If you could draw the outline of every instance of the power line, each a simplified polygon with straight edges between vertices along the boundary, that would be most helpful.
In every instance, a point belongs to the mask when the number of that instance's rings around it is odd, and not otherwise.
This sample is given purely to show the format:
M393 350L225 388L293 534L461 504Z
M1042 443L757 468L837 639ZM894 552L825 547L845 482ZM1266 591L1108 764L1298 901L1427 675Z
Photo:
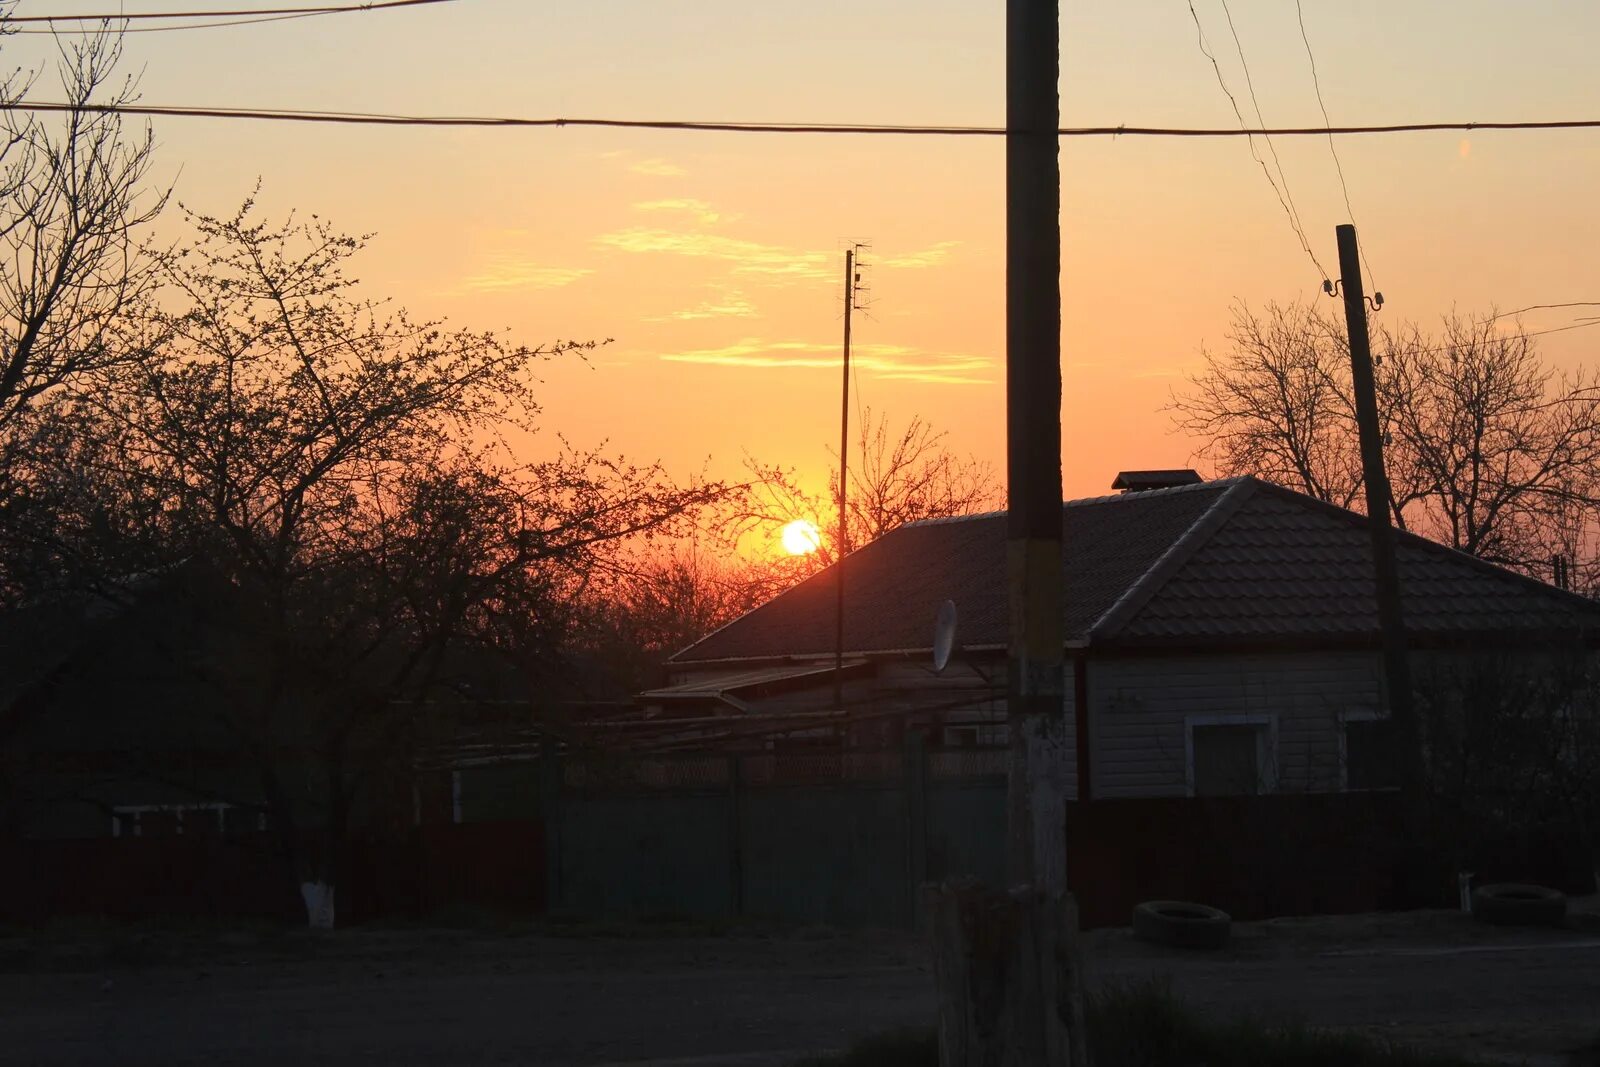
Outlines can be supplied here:
M1326 125L1331 126L1331 121L1322 94L1316 61L1305 25L1301 0L1295 0L1300 32L1309 61L1315 94ZM1345 177L1333 137L1330 132L1328 142L1348 215L1352 224L1356 222ZM1377 284L1363 243L1360 249L1362 262L1366 268L1371 289L1377 293Z
M332 5L250 9L234 9L201 11L49 15L10 16L4 19L5 24L17 24L75 22L113 22L187 19L248 18L267 16L287 16L320 15L368 11L456 2L456 0L370 0L366 2Z
M174 32L189 30L244 26L302 19L332 12L311 11L292 14L286 14L221 21L159 26L123 27L116 30L119 34ZM53 27L49 29L20 29L9 32L25 34L59 35L62 31Z
M1327 274L1314 254L1306 237L1304 225L1293 196L1288 179L1271 137L1264 138L1277 170L1292 221L1298 235L1322 277L1326 280ZM1266 123L1254 87L1247 60L1227 0L1220 1L1236 50L1258 124L1264 127ZM1191 1L1191 14L1194 9Z
M1526 339L1558 333L1600 326L1600 316L1578 321L1569 325L1541 330L1503 334L1495 334L1492 340L1511 340ZM1431 354L1449 351L1460 346L1449 344L1430 348L1415 350L1415 354ZM1491 318L1484 321L1484 325L1495 320Z
M1535 304L1492 316L1487 322L1509 317L1513 317L1531 311L1553 309L1562 309L1578 307L1600 307L1600 301L1577 301L1573 302Z
M1004 137L1008 131L1002 126L981 126L619 119L583 117L555 117L433 116L312 110L149 105L73 104L25 100L0 103L0 111L57 112L81 111L155 117L191 117L312 123L432 127L587 128L647 129L694 132L979 137ZM1056 132L1063 137L1163 137L1194 138L1270 136L1339 136L1477 130L1561 130L1600 129L1600 119L1531 121L1446 121L1325 127L1222 128L1200 127L1099 126L1061 127Z
M1212 65L1219 85L1229 101L1238 121L1241 131L1245 131L1252 157L1259 166L1277 198L1302 248L1311 260L1324 281L1329 277L1318 260L1307 239L1291 201L1286 195L1286 185L1282 190L1255 146L1254 135L1250 133L1236 97L1228 87L1219 63L1208 42L1193 1L1189 0L1188 8L1197 31L1197 42L1201 52ZM1259 107L1256 112L1260 121ZM1270 137L1267 142L1271 148Z

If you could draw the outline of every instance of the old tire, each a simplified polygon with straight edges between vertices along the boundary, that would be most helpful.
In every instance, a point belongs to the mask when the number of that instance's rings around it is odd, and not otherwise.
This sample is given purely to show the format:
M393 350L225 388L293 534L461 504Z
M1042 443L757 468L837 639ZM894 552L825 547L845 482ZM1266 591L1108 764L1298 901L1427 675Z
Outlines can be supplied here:
M1555 889L1531 884L1501 883L1476 887L1472 893L1472 916L1480 921L1496 925L1521 926L1560 926L1565 924L1567 903L1565 895Z
M1134 935L1139 939L1157 944L1194 949L1216 949L1224 947L1228 941L1231 923L1230 916L1221 910L1198 903L1159 900L1140 903L1134 908L1132 923Z

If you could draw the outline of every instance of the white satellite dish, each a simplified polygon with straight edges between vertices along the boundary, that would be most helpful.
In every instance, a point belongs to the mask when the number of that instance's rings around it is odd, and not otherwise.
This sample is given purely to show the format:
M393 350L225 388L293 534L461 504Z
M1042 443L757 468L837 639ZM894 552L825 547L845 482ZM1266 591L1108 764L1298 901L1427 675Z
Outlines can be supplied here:
M957 617L956 607L953 601L946 599L939 607L936 618L933 646L933 661L935 673L942 672L947 666L955 648Z

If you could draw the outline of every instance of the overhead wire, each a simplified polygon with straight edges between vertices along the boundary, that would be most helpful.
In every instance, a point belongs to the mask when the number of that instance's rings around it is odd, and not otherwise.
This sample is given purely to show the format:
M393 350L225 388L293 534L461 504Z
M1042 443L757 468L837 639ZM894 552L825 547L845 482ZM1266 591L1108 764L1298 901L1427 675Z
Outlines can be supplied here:
M1511 311L1496 314L1483 321L1490 322L1500 319L1517 316L1527 312L1539 310L1562 309L1580 307L1600 307L1600 301L1572 301L1574 302L1544 303L1531 305Z
M293 14L285 14L220 21L185 24L180 25L119 27L116 32L122 34L171 32L177 31L220 28L263 24L309 18L333 12L310 11ZM20 34L38 34L59 35L62 31L53 27L48 29L29 28L9 31Z
M1302 4L1302 0L1295 0L1300 33L1307 54L1315 93L1325 124L1331 127L1331 122L1321 89L1316 60L1305 25ZM1334 138L1330 132L1328 142L1347 213L1353 226L1356 222L1347 184ZM1367 255L1366 245L1362 243L1359 247L1362 262L1368 274L1369 286L1374 293L1378 291L1376 280Z
M1326 281L1329 276L1318 260L1304 232L1292 203L1255 146L1254 133L1250 131L1234 93L1229 89L1219 62L1210 47L1193 0L1188 0L1188 8L1197 31L1197 43L1202 53L1212 66L1219 85L1232 106L1241 130L1247 137L1252 158L1257 162L1278 200L1302 248L1319 273L1319 280ZM1267 142L1271 148L1270 136Z
M1227 0L1219 0L1234 43L1258 125L1264 127L1266 122L1253 84L1253 80L1243 46L1235 25ZM1306 238L1304 223L1294 199L1288 178L1270 134L1264 138L1278 174L1295 228L1310 252L1309 242ZM1326 272L1322 270L1323 278L1327 277ZM1313 263L1317 262L1313 253ZM1318 262L1318 270L1322 269Z
M21 24L75 22L100 22L167 21L181 19L249 18L267 16L326 15L452 3L458 0L367 0L367 2L294 7L129 13L119 12L95 14L13 15L5 19L6 24Z
M1495 335L1493 340L1520 340L1600 326L1600 316L1589 318L1585 318L1570 324L1563 326L1534 331L1523 331ZM1447 344L1430 348L1415 350L1417 354L1430 354L1448 351L1457 346ZM1484 320L1484 324L1496 320L1492 318Z
M0 111L110 113L150 117L186 117L310 123L434 127L579 128L645 129L673 131L786 134L982 137L1004 137L1008 131L1004 126L930 125L845 123L622 119L586 117L436 116L319 110L127 104L75 104L47 101L18 100L0 103ZM1171 127L1117 125L1062 127L1056 131L1061 137L1146 137L1219 138L1263 136L1348 136L1450 131L1600 129L1600 118L1590 119L1526 121L1438 121L1367 125L1257 128Z

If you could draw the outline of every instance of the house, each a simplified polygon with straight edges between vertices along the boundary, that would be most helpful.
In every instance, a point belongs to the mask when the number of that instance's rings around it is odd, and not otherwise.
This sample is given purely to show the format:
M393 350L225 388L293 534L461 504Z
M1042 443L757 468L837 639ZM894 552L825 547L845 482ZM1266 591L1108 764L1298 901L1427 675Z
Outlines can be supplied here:
M1123 493L1063 504L1063 559L1069 755L1061 773L1080 810L1120 825L1119 835L1085 826L1077 837L1113 853L1131 826L1188 819L1201 808L1171 803L1186 798L1223 798L1203 809L1216 813L1271 793L1279 811L1310 803L1335 821L1343 817L1315 796L1370 794L1394 783L1368 529L1364 517L1252 477L1204 482L1181 472L1126 472L1117 479ZM815 740L867 746L907 727L923 731L934 745L1004 746L1007 624L1005 516L997 513L912 523L861 548L843 560L845 599L842 648L835 640L835 571L827 569L671 657L669 684L637 698L654 714L725 723L724 736L758 736L763 719L790 730L816 716ZM1600 639L1600 604L1403 532L1397 544L1404 615L1418 689L1491 659L1588 654ZM933 663L936 620L946 600L955 606L954 651L941 671Z
M1069 665L1070 792L1080 799L1359 789L1381 780L1382 676L1368 528L1362 516L1251 477L1142 489L1154 472L1128 472L1117 479L1129 492L1063 504L1064 625ZM1003 743L1007 610L1003 513L911 523L860 549L844 560L843 701L849 722L900 713L935 731L946 742ZM830 568L676 654L669 662L672 683L638 698L660 710L690 705L703 714L753 717L823 711L831 706L836 649L834 571ZM1596 644L1600 639L1600 604L1414 536L1400 533L1398 551L1404 615L1420 681L1458 654ZM932 662L936 615L946 599L956 608L955 653L940 673Z

